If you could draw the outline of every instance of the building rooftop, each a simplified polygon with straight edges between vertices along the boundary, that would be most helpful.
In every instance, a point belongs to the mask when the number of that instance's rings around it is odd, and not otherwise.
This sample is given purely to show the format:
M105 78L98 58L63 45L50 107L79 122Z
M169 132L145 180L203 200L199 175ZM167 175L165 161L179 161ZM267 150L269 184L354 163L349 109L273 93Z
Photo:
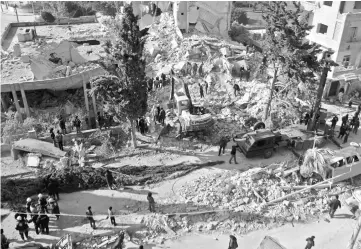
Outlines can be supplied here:
M48 61L51 53L55 53L57 57L61 58L63 66L71 60L72 73L80 72L97 67L97 65L91 62L98 59L103 50L100 43L109 37L109 33L102 29L101 23L90 23L88 24L60 25L38 26L35 27L37 35L36 39L24 42L19 42L18 38L18 34L24 34L26 29L34 29L34 26L24 27L12 27L4 42L2 47L5 52L2 51L1 69L1 83L12 83L35 80L40 80L65 77L65 67ZM21 57L14 57L13 48L16 43L20 44L21 53Z

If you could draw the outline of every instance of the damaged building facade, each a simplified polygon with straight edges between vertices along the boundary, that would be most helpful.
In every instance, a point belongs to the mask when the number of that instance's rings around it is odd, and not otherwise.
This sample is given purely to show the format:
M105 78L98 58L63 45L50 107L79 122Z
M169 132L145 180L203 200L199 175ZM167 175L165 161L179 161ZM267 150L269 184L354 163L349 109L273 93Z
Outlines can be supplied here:
M338 65L328 74L328 79L324 92L324 98L336 97L341 90L347 95L351 95L356 91L361 92L361 1L303 1L301 3L307 11L310 11L309 22L313 27L308 36L309 41L314 42L321 45L322 49L326 51L328 50L332 52L331 59L335 61Z

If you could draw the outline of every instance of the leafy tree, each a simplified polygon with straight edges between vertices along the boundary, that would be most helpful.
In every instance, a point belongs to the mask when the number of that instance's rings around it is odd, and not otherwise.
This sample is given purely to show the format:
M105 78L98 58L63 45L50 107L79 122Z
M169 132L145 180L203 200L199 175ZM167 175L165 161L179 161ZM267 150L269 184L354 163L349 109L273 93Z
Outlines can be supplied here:
M233 22L235 21L239 23L240 24L244 24L244 25L248 23L248 20L247 13L240 8L235 8L232 10L231 17L231 21Z
M125 12L123 17L121 23L115 23L111 28L116 38L113 42L107 41L105 47L106 57L98 63L109 73L106 75L94 78L91 82L93 86L91 94L94 94L105 103L109 110L119 121L125 117L130 121L131 126L132 138L134 147L136 147L135 125L135 121L139 116L144 116L147 110L147 86L145 74L145 60L143 52L148 29L140 30L137 24L138 18L134 16L132 6L125 7Z
M248 30L237 22L233 22L231 26L231 28L228 32L229 37L233 40L238 42L245 43L250 43L250 34Z
M119 11L121 4L120 2L110 1L101 1L103 2L97 1L93 1L95 2L90 2L94 10L101 12L105 15L109 15L110 16L115 17Z
M272 71L270 94L269 98L267 102L264 114L264 121L269 117L272 100L275 93L279 97L282 103L282 98L288 98L289 101L294 102L295 95L299 96L305 93L299 86L303 85L306 90L308 86L315 84L315 73L319 73L321 69L320 63L317 59L317 55L321 52L319 45L307 43L306 38L308 32L313 28L308 23L301 9L300 3L293 2L294 10L287 9L287 2L271 2L264 6L268 15L263 14L263 18L266 23L266 33L263 52L265 54L264 63L266 67ZM276 88L276 82L281 80L282 84Z
M49 12L43 11L42 13L41 11L41 16L44 21L49 23L53 23L55 21L55 17Z

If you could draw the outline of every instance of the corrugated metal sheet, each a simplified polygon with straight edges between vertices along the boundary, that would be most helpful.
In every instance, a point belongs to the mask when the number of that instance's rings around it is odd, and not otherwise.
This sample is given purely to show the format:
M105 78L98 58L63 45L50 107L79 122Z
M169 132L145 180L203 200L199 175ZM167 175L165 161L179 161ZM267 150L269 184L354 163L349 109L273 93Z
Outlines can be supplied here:
M258 248L259 249L287 249L281 245L273 238L269 236L266 236L263 240Z

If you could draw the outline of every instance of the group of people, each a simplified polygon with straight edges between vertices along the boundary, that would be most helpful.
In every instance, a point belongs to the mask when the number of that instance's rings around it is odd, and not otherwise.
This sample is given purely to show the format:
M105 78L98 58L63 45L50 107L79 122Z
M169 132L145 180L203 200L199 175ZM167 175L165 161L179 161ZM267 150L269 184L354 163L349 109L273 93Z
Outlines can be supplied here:
M357 111L351 120L349 120L349 116L347 113L346 115L342 117L342 122L340 127L339 134L337 138L343 139L343 143L347 143L349 135L352 131L355 134L357 134L358 129L360 125L360 121L358 115L360 114ZM334 116L331 122L332 123L331 128L332 129L334 130L338 120L337 116Z
M158 106L153 106L152 113L154 123L158 123L157 122L163 125L164 127L165 123L166 113L164 109L162 109L164 108L159 106L161 105L156 105Z
M224 137L221 137L219 144L219 156L221 156L222 151L224 155L225 152L225 148L227 147L228 142L230 142L230 137L228 136ZM238 164L236 158L236 153L239 146L237 144L233 144L235 145L232 145L230 154L231 156L229 160L230 165L232 162L233 159L234 161L235 162L233 163Z
M104 112L104 116L103 114L102 116L100 112L97 112L97 119L99 126L100 131L102 128L109 129L112 125L113 120L113 116L109 114L106 112Z
M66 122L65 118L61 115L60 114L59 121L59 127L63 135L67 134L66 133ZM77 117L79 116L75 116L73 120L72 119L73 128L75 128L77 133L80 133L81 127L81 120Z
M161 74L161 76L154 79L153 78L149 78L147 81L147 87L149 92L153 90L154 89L162 88L167 85L170 81L170 78L164 74Z
M136 121L136 127L138 131L139 132L143 135L149 131L149 124L147 119L143 117L139 117Z

